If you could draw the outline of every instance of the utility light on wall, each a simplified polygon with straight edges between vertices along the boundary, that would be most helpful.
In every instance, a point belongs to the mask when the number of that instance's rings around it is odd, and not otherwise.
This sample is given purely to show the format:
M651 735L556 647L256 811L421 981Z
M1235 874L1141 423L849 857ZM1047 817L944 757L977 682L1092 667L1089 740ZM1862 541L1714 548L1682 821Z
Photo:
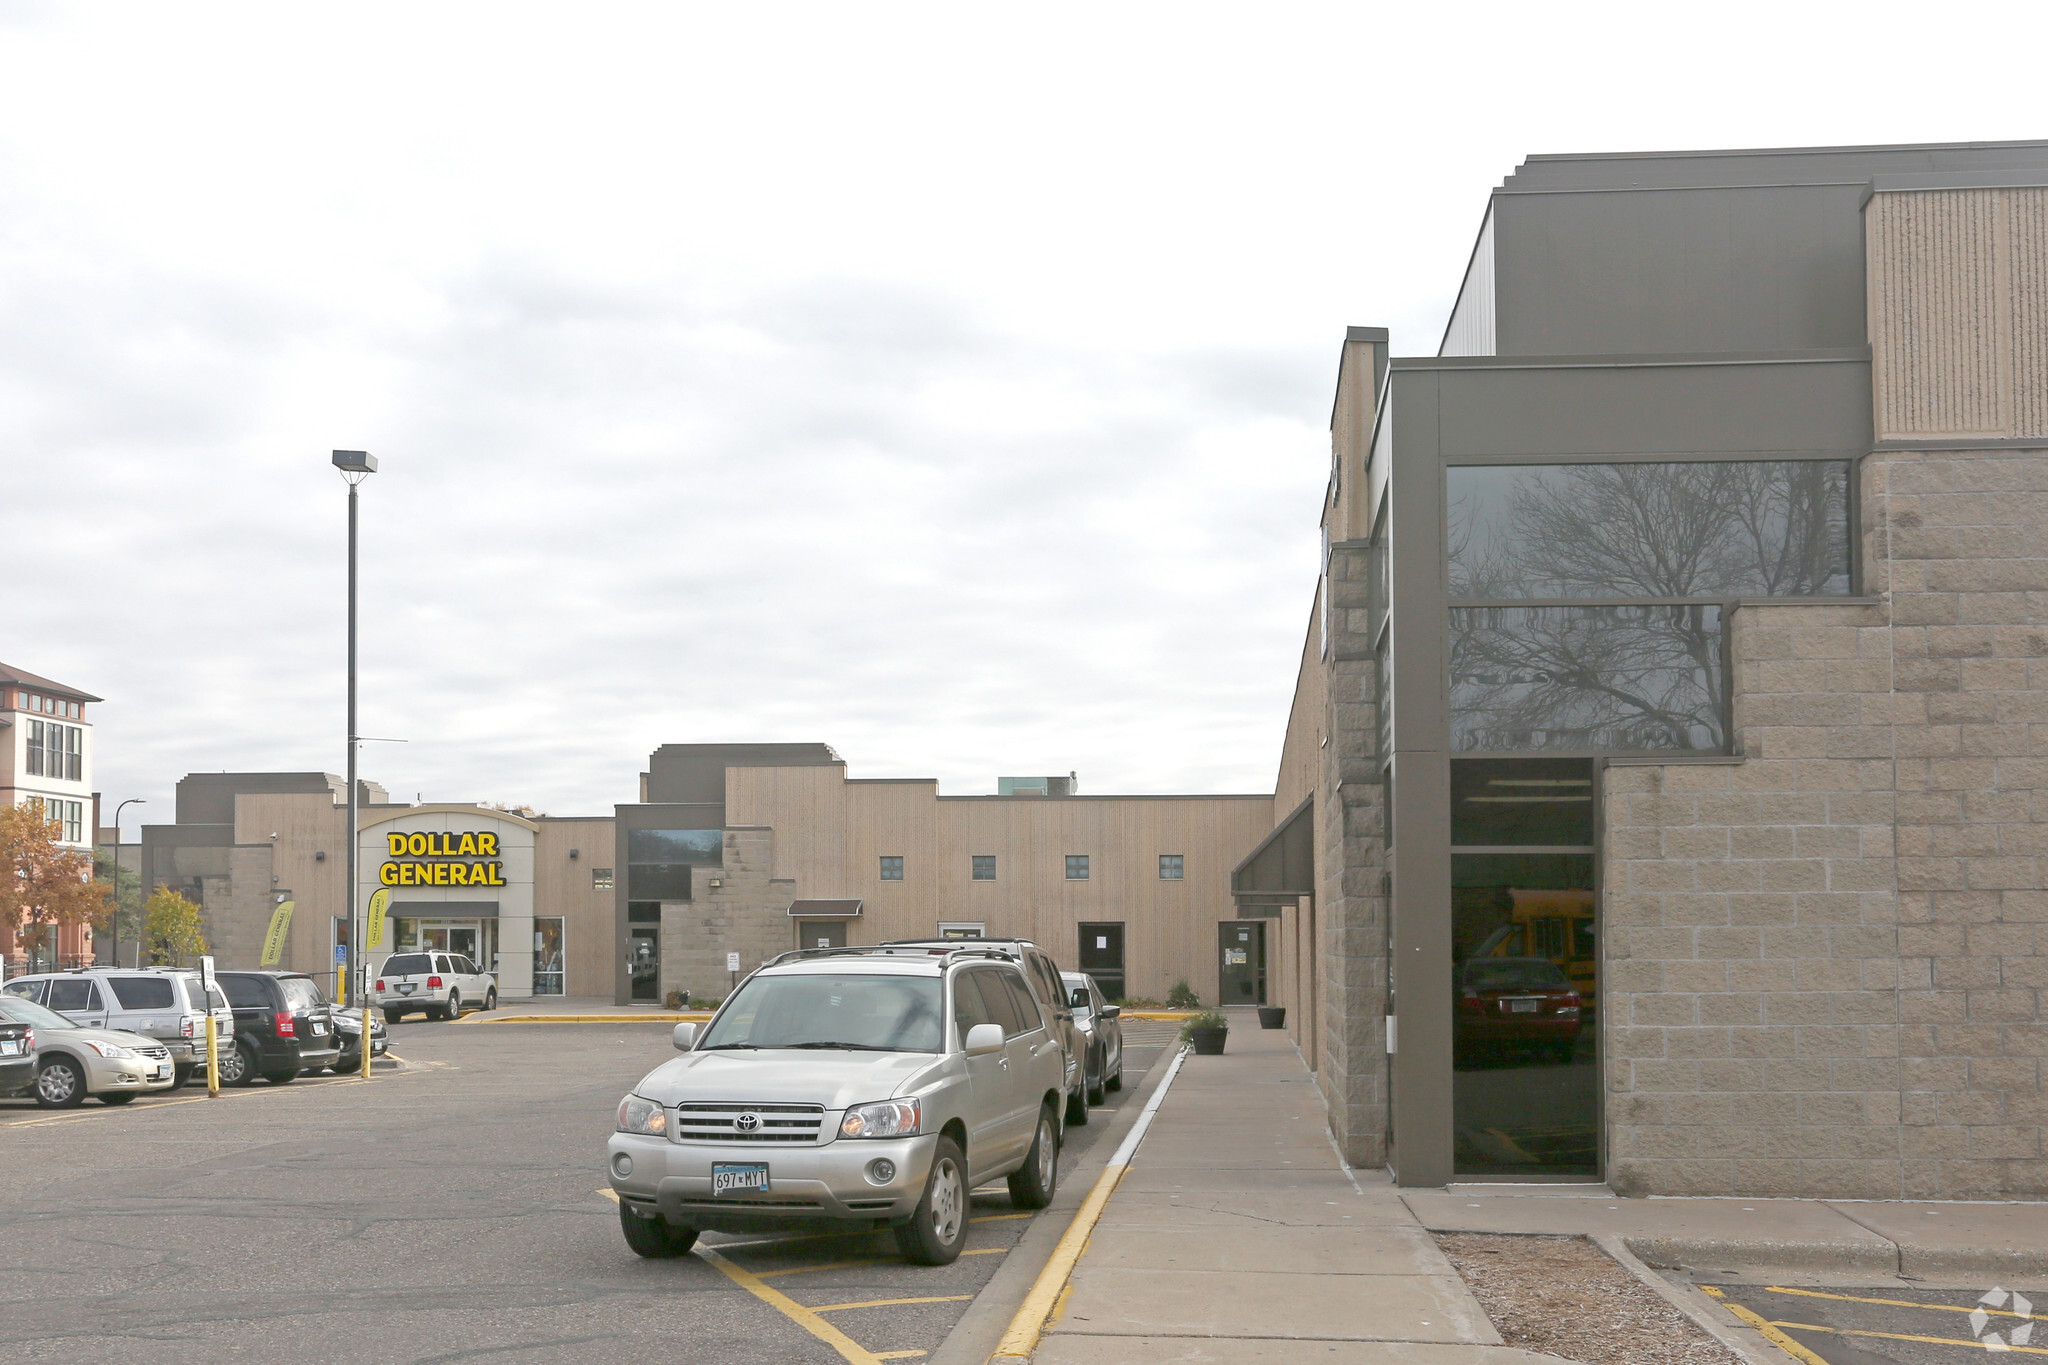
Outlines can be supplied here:
M580 850L576 848L569 849L568 856L570 860L577 860L580 856Z

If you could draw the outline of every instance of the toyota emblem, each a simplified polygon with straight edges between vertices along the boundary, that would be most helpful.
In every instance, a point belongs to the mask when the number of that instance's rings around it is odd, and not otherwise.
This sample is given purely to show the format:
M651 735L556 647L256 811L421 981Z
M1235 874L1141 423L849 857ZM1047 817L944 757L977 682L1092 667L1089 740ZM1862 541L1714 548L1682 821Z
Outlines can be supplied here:
M733 1121L735 1130L742 1133L751 1133L759 1128L761 1121L757 1114L749 1112L738 1115Z

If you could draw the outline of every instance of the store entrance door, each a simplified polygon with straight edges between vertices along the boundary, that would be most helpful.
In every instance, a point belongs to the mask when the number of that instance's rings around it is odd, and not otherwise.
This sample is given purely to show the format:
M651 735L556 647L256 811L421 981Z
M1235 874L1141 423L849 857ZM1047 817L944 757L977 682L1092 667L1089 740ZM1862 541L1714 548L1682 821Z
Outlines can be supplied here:
M655 1001L659 999L659 980L660 958L658 925L630 925L630 950L629 965L631 976L630 998L635 1001Z
M1219 924L1219 1005L1262 1005L1266 1003L1265 920L1226 921Z
M845 920L799 920L798 925L798 948L803 949L841 948L847 945L847 925Z

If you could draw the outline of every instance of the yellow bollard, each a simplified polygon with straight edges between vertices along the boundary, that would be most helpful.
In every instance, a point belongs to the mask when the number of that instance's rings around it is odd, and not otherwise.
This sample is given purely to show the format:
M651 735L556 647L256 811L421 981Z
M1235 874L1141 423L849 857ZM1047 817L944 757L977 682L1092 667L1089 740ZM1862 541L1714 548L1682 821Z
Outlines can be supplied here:
M209 1008L205 1024L205 1034L207 1053L206 1071L209 1096L217 1098L221 1094L218 1065L218 1046L217 1023Z

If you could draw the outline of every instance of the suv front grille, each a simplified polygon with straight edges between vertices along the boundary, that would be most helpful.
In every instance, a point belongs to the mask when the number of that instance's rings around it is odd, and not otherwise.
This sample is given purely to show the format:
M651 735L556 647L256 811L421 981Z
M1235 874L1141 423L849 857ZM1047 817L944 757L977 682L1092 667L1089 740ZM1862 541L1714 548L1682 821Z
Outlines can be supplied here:
M675 1140L771 1144L815 1144L821 1136L824 1107L817 1105L775 1103L753 1104L738 1102L685 1102L676 1109ZM752 1116L752 1122L742 1125L739 1121L743 1115Z

